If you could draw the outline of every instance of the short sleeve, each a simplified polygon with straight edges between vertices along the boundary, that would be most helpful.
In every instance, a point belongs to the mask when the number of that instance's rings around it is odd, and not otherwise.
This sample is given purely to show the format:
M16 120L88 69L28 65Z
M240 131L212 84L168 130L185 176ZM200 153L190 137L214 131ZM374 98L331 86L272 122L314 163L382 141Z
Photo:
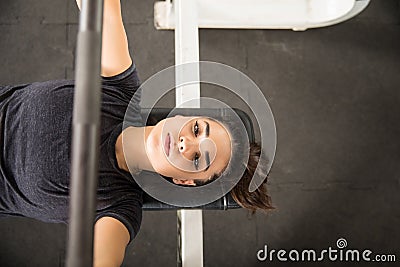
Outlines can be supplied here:
M125 92L130 95L136 94L135 93L140 86L140 81L135 64L132 64L128 69L121 73L117 75L109 77L101 77L102 79L102 83L103 87L114 87Z
M142 91L140 85L140 80L138 76L137 69L133 63L128 69L121 73L117 75L110 77L102 77L102 85L103 91L109 96L113 98L117 98L124 102L128 103L124 119L126 121L127 125L139 127L143 126L143 123L141 115L141 109L140 104Z
M110 206L102 210L98 210L96 214L96 221L103 217L111 217L116 219L122 223L126 227L128 231L130 236L129 243L135 238L138 233L140 229L142 218L142 204L143 206L142 197L142 193L139 193L139 189L137 193L128 193L122 198L118 202L114 203Z

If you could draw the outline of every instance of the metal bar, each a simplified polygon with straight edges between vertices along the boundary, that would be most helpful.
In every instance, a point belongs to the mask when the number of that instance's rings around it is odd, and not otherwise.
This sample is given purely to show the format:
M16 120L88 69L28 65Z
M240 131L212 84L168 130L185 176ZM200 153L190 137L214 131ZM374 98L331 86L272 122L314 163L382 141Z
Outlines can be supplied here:
M195 80L199 81L200 74L199 71L199 38L197 18L197 4L195 0L174 0L175 18L175 25L177 25L175 32L175 64L178 65L186 63L191 63L191 68L180 68L176 69L176 107L190 107L195 108L200 107L200 83L193 83L189 85L179 86L182 82ZM203 229L202 210L186 210L182 209L177 211L178 239L178 254L177 265L184 267L203 267ZM184 103L187 101L192 101L189 103Z
M92 266L93 258L93 232L96 201L96 193L98 170L98 158L101 90L100 72L101 68L101 51L103 4L103 0L83 0L81 12L77 45L74 104L73 117L72 158L70 190L70 199L69 230L66 267L77 267Z

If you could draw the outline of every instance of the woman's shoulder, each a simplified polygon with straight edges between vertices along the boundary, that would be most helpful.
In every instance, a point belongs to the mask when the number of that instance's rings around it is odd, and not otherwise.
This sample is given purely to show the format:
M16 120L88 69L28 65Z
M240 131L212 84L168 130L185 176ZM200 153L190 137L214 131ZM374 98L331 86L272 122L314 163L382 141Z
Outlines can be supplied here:
M124 94L130 98L136 93L139 88L141 84L135 64L132 64L129 68L122 72L116 75L109 77L102 77L102 86L104 91L110 90L113 91L117 91Z

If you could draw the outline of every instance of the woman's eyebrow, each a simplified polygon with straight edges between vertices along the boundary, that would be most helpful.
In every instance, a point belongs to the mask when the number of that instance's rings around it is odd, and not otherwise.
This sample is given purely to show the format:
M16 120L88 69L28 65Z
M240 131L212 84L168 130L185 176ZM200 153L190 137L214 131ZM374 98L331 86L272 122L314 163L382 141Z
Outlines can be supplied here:
M208 137L209 137L210 127L208 122L204 121L206 125L205 128L205 136Z
M205 158L206 164L207 166L203 172L207 171L210 166L210 161L209 152L207 151L205 151Z
M207 151L205 151L205 156L206 166L207 166L203 172L207 171L210 166L210 161L209 152ZM206 121L203 122L206 124L205 129L205 136L208 137L209 137L210 127L208 122Z

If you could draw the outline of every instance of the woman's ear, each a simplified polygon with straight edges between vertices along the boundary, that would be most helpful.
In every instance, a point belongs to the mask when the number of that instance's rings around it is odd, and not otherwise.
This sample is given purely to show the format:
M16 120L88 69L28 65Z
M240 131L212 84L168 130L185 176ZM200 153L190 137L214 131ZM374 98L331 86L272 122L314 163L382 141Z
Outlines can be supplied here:
M182 180L173 178L172 180L175 184L186 185L190 185L194 186L196 185L194 181L195 180L189 179L191 180Z

